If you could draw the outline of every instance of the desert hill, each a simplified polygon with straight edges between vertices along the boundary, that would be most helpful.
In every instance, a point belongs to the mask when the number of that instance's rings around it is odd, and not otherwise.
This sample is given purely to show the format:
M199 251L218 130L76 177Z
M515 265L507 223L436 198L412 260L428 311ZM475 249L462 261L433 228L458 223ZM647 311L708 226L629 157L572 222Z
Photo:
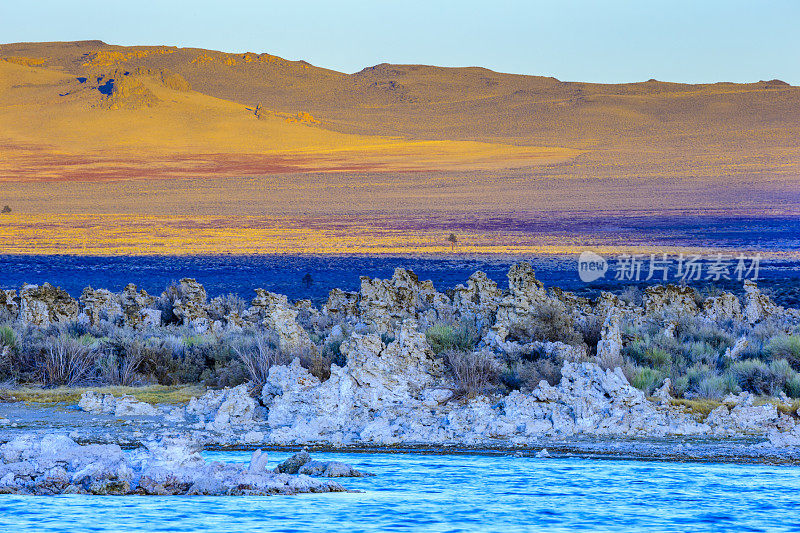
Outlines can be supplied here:
M209 244L205 251L227 250L233 237L244 239L235 250L280 251L283 241L264 244L291 227L304 237L293 251L314 251L321 242L343 252L359 251L375 227L387 232L369 247L398 250L438 250L439 233L461 228L475 249L521 250L507 234L544 216L579 217L583 213L680 213L691 212L800 212L800 89L778 80L694 85L650 80L637 83L601 84L561 81L551 77L505 74L478 67L448 68L434 66L379 64L349 75L264 53L233 53L161 46L114 46L99 41L0 44L0 180L7 183L1 203L16 206L13 216L0 217L0 233L13 250L71 250L84 232L99 235L84 216L111 216L109 235L94 251L177 252L202 234ZM146 227L171 227L168 240L154 244L142 229L136 245L123 225L162 215L169 217L147 220ZM545 247L564 244L552 236L540 243L528 235L525 246ZM242 228L257 230L262 242L255 247ZM39 228L56 226L54 241Z

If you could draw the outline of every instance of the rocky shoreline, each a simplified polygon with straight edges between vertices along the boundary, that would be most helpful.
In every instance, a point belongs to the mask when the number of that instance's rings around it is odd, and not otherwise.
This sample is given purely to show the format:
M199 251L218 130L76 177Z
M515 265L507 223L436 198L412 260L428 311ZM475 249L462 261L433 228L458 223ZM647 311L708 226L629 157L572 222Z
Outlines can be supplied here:
M480 272L446 295L402 268L389 280L364 278L358 294L334 290L320 310L307 301L289 303L287 297L259 290L248 309L230 309L221 298L207 302L203 286L188 278L157 300L130 286L120 294L86 288L79 302L52 286L26 286L18 293L5 291L1 303L17 320L40 329L71 320L93 327L109 322L147 338L166 328L183 328L196 334L222 337L255 328L271 332L284 358L262 367L263 375L238 386L213 389L181 406L152 405L133 398L86 391L78 404L57 414L72 422L36 421L37 409L10 403L0 407L0 441L12 440L22 430L47 434L65 430L74 441L135 446L163 433L178 434L199 445L224 449L303 446L341 450L501 450L526 453L540 452L630 456L684 460L742 460L796 462L800 454L800 423L796 401L782 392L771 397L739 389L719 396L705 414L692 410L689 401L705 388L680 389L666 375L651 389L631 385L631 363L624 358L632 343L631 327L655 328L660 339L675 339L683 321L738 332L714 354L717 367L732 366L743 357L753 331L766 326L782 335L793 335L800 323L799 310L779 308L751 282L745 282L743 300L730 293L717 293L700 300L693 289L669 285L648 288L640 304L606 293L592 301L554 289L546 291L529 265L522 262L509 270L509 290L504 291ZM494 371L500 361L515 363L558 361L557 378L511 387L468 374ZM433 348L439 339L431 334L444 321L450 324L469 322L479 334L459 355L462 368ZM573 330L594 322L600 326L595 346L584 336L570 342L540 338L541 309L557 311ZM307 362L335 343L342 365L329 362L323 372ZM166 300L171 323L161 313Z

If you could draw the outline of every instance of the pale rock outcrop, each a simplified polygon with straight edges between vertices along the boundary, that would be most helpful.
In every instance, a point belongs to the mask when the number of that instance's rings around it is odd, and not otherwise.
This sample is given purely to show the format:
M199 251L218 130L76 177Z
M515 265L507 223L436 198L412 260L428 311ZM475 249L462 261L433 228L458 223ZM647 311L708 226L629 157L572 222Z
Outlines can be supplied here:
M230 464L204 461L197 444L184 438L167 437L147 442L146 447L134 451L129 458L118 445L94 445L82 446L65 436L24 434L0 447L0 493L23 494L95 494L110 495L139 494L162 495L254 495L293 494L305 492L343 492L343 488L337 482L314 479L307 475L293 475L271 472L266 467L266 459L255 453L250 464ZM328 468L332 473L341 472L342 468Z
M696 291L690 287L685 287L670 284L666 285L659 285L647 287L644 298L644 304L647 315L662 314L674 314L678 315L687 314L697 314L697 304L695 300Z
M487 321L496 311L503 296L503 291L499 289L497 283L492 280L483 272L477 271L468 278L466 286L462 285L457 285L453 291L453 306L463 314L470 313Z
M299 311L289 304L286 296L277 294L261 289L256 289L256 296L252 301L251 307L244 314L244 320L254 323L259 323L277 333L280 349L291 353L295 353L305 350L313 351L315 347L308 334L297 321Z
M621 359L622 339L620 326L621 320L621 314L616 310L611 310L605 320L601 332L601 338L597 345L597 358L605 364L615 364Z
M80 446L66 436L24 434L0 447L0 493L25 494L123 494L129 492L134 484L135 474L120 447L116 445L96 445Z
M412 272L398 267L391 278L387 280L369 278L365 276L361 276L361 285L359 307L359 314L362 320L380 332L388 331L407 318L421 317L421 313L428 311L433 311L432 319L436 318L436 309L449 306L449 301L446 296L436 291L431 281L422 281Z
M277 306L289 307L288 298L284 295L273 293L260 288L255 289L256 295L251 302L251 307L246 310L243 316L244 319L253 323L258 323L264 320L269 313Z
M117 417L136 416L155 416L159 414L159 410L149 403L139 401L135 397L128 395L124 395L120 397L116 397L111 394L105 394L101 395L93 391L87 391L82 394L78 405L83 411L90 412L94 414L112 414Z
M752 396L744 392L745 401L739 401L732 409L725 405L721 405L710 412L705 421L713 430L716 435L750 434L765 434L771 429L776 427L779 421L779 415L776 406L768 402L762 405L754 405Z
M294 474L300 474L319 477L364 477L369 476L372 474L363 473L344 463L336 461L330 461L322 462L313 460L307 451L304 450L288 458L277 466L274 471L275 473Z
M732 347L726 348L725 352L724 357L732 359L736 359L740 357L748 346L749 342L747 337L743 336L736 341Z
M647 399L641 391L631 386L619 368L613 370L604 370L594 363L568 363L562 367L562 380L557 386L551 386L544 381L528 395L515 391L502 401L505 417L517 424L517 430L526 436L545 435L569 435L578 434L644 436L684 435L701 433L708 429L682 413L666 408L659 407Z
M84 312L90 324L98 324L102 318L114 322L122 315L122 309L119 296L106 289L93 289L87 286L83 291L80 300Z
M19 295L20 299L19 318L24 323L42 327L46 327L53 323L77 319L79 308L78 303L66 291L45 282L42 286L26 284L22 286Z
M314 351L315 347L309 336L308 332L299 325L297 321L298 311L290 307L279 304L272 307L264 320L263 324L270 329L275 331L278 336L279 348L285 352L294 353L304 350Z
M703 313L705 317L712 321L735 320L741 320L742 316L742 308L740 300L733 294L724 291L722 294L707 298L703 304Z
M769 297L761 293L756 284L751 280L744 280L744 309L743 314L746 320L752 324L769 317L780 312L781 308L774 304Z
M421 398L423 389L433 384L437 377L442 375L441 363L433 359L424 334L418 331L416 321L407 318L393 343L385 346L377 334L362 335L356 334L342 344L341 350L348 360L344 368L332 365L330 378L322 384L295 360L288 366L272 367L262 393L262 400L268 409L268 424L272 430L270 437L273 442L331 442L337 444L362 441L386 443L387 432L392 434L391 442L398 442L388 420L416 421L415 409L424 407Z
M207 294L204 287L194 279L190 278L184 278L179 281L178 291L174 296L172 313L179 319L180 323L190 326L199 332L203 332L207 330L210 324L208 315L206 308Z
M147 294L144 290L137 290L136 284L128 284L119 296L119 301L123 313L125 324L131 327L137 328L152 325L156 326L160 325L161 319L161 312L150 308L155 302L155 299Z
M655 391L653 396L658 399L660 404L665 405L669 405L672 397L671 393L672 391L672 383L670 378L665 378L663 384Z
M323 312L328 315L337 318L345 319L349 317L354 317L358 316L360 296L358 292L348 292L335 288L330 291L328 299L323 308Z
M5 309L13 319L19 315L19 300L15 290L0 290L0 309Z
M235 387L209 391L200 397L191 399L186 408L185 412L186 416L196 418L201 426L206 429L222 433L230 433L236 430L252 426L255 422L256 403L249 394L246 383Z
M563 307L563 303L559 299L550 299L542 283L536 279L534 271L530 263L522 262L512 266L508 272L509 288L509 293L499 302L496 313L496 320L491 329L492 333L491 338L494 343L504 343L509 333L517 324L535 314L540 307L548 303Z

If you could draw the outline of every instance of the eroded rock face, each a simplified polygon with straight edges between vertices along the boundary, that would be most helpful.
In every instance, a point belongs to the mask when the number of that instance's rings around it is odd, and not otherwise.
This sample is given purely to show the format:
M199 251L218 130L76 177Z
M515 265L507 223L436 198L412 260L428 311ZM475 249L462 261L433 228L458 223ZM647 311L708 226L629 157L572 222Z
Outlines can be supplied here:
M744 309L743 313L746 320L752 324L780 312L780 308L772 302L770 298L760 292L755 282L747 279L744 283Z
M65 291L48 283L45 283L41 286L25 284L20 291L20 302L19 319L23 322L34 326L46 327L53 323L77 319L79 308L78 303Z
M0 493L25 494L122 494L130 492L136 476L120 447L116 445L98 445L80 446L66 436L47 435L43 437L27 433L0 447Z
M186 438L166 437L148 442L146 447L134 451L129 459L118 445L79 445L67 437L47 435L43 438L28 433L0 447L0 493L23 494L97 494L112 495L135 494L166 495L250 495L293 494L305 492L340 492L345 490L337 482L313 479L307 475L293 475L266 470L266 454L254 454L250 464L228 464L205 461L200 454L200 447ZM335 466L327 468L329 474L344 471Z
M360 295L356 292L348 292L338 289L331 289L328 299L324 307L324 312L332 317L345 319L349 317L354 317L358 316Z
M559 300L549 297L542 283L536 279L534 270L530 264L525 262L515 264L511 267L508 274L509 286L509 293L499 302L496 314L496 320L491 329L493 334L492 342L501 343L505 341L509 332L519 324L523 323L544 306L551 305L560 307L566 312L563 303Z
M236 387L209 391L201 397L191 399L186 408L186 415L196 417L200 425L206 429L224 433L230 433L253 425L256 406L255 402L247 390L247 385L243 384Z
M16 318L19 313L19 303L16 292L15 290L0 290L0 309L5 309L11 318Z
M364 322L372 326L379 332L385 332L390 330L407 318L412 318L427 310L442 306L448 305L447 297L436 291L431 281L420 281L413 272L397 267L391 279L385 280L361 277L361 285L359 307L359 315Z
M90 287L86 287L83 291L80 300L84 313L91 324L98 324L102 318L109 320L113 322L118 318L122 316L122 308L119 296L106 289L99 289L95 290Z
M495 313L503 296L502 290L498 288L497 283L488 278L485 273L479 271L472 274L467 281L467 285L458 285L453 292L453 306L459 310L462 314L471 313L481 318L488 319Z
M418 330L416 321L409 319L404 322L395 340L386 346L378 334L354 335L340 347L347 358L347 365L342 368L332 365L330 378L322 383L301 366L297 359L290 366L271 367L268 380L262 391L262 400L268 409L268 422L272 430L271 439L276 442L304 442L327 441L342 443L362 440L361 434L375 422L375 412L406 412L422 405L422 390L433 383L442 374L441 363L433 359L424 334Z
M155 299L147 294L144 290L137 290L136 284L128 284L120 295L119 300L123 313L124 321L126 325L136 328L143 327L150 325L160 325L161 319L161 312L150 308L154 304Z
M297 353L303 350L313 351L316 349L307 332L297 322L298 311L282 304L274 305L268 313L264 321L264 325L278 334L279 348L284 351L290 353Z
M685 314L697 314L697 304L695 300L695 290L690 287L682 287L670 284L647 287L644 299L646 313L650 315L669 313L678 315Z
M160 413L154 406L148 403L139 401L135 397L128 395L124 395L120 397L116 397L111 394L100 395L92 391L88 391L82 394L78 406L82 410L96 414L112 414L117 417L140 416L155 416Z
M597 345L597 354L598 360L608 363L613 363L619 361L621 357L622 343L622 339L620 327L621 319L621 315L616 309L609 312L603 326L601 333L601 339Z
M190 326L201 332L207 330L209 326L209 318L206 308L207 294L203 286L194 279L190 278L182 278L179 283L179 290L173 302L173 315L177 317L182 324Z
M725 292L717 296L707 298L704 302L703 307L703 314L710 320L719 322L725 320L741 320L742 316L742 308L741 303L737 297L730 293Z

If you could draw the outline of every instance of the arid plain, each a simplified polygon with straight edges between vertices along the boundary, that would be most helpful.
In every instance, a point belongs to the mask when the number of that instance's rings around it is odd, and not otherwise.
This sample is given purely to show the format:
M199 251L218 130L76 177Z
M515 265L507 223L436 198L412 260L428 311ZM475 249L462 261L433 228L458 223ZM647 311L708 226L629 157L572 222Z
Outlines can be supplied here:
M663 240L621 238L610 221L638 219L653 227L687 217L718 216L746 220L800 215L800 89L775 80L743 84L690 85L655 81L615 85L563 82L553 78L503 74L480 68L459 69L412 65L378 65L350 75L264 54L233 54L189 48L113 46L98 42L0 44L0 203L13 209L0 217L0 235L5 253L155 254L250 253L442 253L454 250L446 236L456 233L459 253L568 253L590 246L599 249L668 249Z

